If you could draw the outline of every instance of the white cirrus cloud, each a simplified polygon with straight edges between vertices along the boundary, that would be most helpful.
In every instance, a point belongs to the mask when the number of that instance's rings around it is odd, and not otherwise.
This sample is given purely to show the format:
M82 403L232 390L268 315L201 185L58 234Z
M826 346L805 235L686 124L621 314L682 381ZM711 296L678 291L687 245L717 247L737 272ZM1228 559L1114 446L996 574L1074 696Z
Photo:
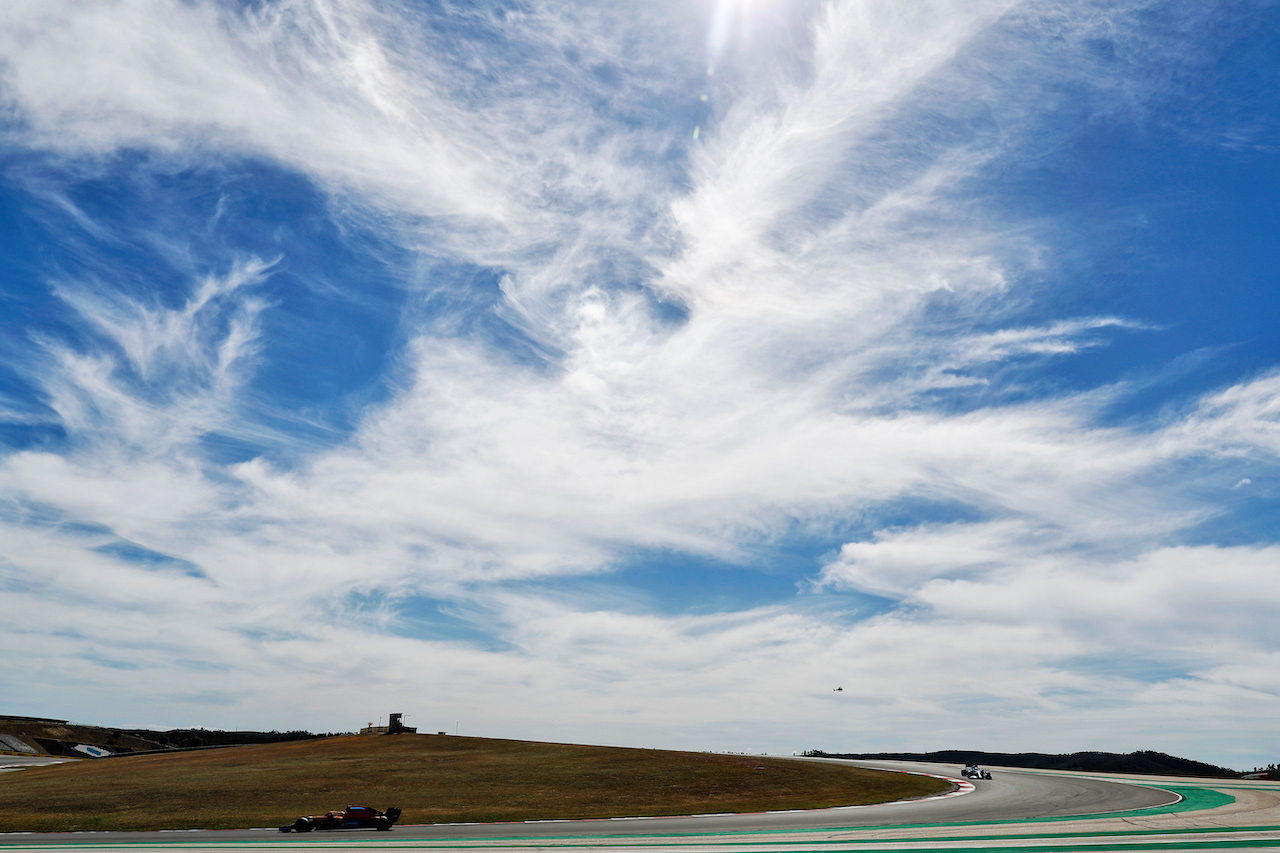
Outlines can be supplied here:
M708 5L699 31L696 11L647 3L614 15L566 4L419 14L411 4L323 0L242 5L135 0L16 2L0 9L0 81L10 113L6 144L106 184L124 151L171 177L219 163L269 163L322 189L333 230L364 229L418 261L375 393L356 398L349 434L273 456L306 412L282 418L259 383L277 275L304 246L283 239L279 257L235 253L183 261L193 274L179 297L151 298L145 276L104 261L46 277L64 326L32 332L40 353L13 367L37 389L4 417L27 423L38 406L62 436L0 455L0 594L15 616L0 643L39 672L14 700L27 710L51 701L129 721L180 723L344 727L393 702L494 734L703 746L834 747L855 726L865 747L1134 748L1153 712L1177 700L1185 721L1157 744L1245 755L1226 730L1259 731L1274 690L1274 547L1210 540L1213 523L1276 465L1280 375L1269 371L1125 422L1105 410L1130 392L1124 381L1068 391L1021 378L1155 325L1108 310L1036 308L1054 271L1054 222L1019 220L992 201L991 174L1061 141L1043 127L1053 106L1079 96L1095 118L1156 96L1136 71L1112 86L1098 39L1137 65L1157 50L1131 4L968 2ZM184 256L183 230L141 236L15 170L23 189L61 211L85 255L145 243ZM700 606L700 581L748 590L781 572L770 559L819 541L836 550L787 575L764 603ZM767 12L790 25L746 37L746 18ZM639 593L622 579L637 562L661 576ZM117 686L121 672L158 710L139 711ZM334 290L360 291L360 275L333 274Z

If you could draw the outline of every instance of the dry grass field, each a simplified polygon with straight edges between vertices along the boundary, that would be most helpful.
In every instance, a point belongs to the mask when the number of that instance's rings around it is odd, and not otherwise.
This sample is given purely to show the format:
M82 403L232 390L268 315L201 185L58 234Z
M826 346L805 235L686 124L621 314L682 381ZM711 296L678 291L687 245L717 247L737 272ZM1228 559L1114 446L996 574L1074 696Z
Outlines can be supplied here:
M435 735L361 736L76 762L0 775L0 831L124 830L265 827L291 822L296 816L358 804L383 809L393 805L403 808L401 824L732 812L861 804L928 795L949 787L940 780L820 763L728 755L585 746Z

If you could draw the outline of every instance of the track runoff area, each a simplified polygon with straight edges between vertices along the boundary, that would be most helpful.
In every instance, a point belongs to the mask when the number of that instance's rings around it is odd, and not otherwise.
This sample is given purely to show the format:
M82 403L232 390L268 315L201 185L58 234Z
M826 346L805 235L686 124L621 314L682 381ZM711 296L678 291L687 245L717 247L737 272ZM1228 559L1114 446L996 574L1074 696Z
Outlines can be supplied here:
M1223 850L1280 851L1280 782L1069 773L995 768L993 781L962 780L957 766L896 762L855 762L863 765L943 776L956 782L955 792L931 799L871 806L758 814L492 824L397 826L392 834L367 831L338 831L297 836L270 829L215 832L0 834L0 850L96 851L111 850L256 851L313 850L406 851L424 850L513 851L628 850L634 853L821 853L897 851L1004 852L1178 851Z

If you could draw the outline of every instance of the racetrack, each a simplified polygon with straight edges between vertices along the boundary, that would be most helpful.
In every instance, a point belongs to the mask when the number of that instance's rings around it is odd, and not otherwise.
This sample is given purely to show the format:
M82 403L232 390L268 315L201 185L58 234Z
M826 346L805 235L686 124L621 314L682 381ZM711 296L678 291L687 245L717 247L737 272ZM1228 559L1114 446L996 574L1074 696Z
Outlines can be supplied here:
M10 755L0 756L0 772L11 772L23 769L26 767L64 763L70 760L65 758L42 756Z
M0 834L0 848L60 851L133 848L238 851L349 847L368 851L422 849L548 850L589 847L677 853L735 853L739 850L838 851L914 850L921 845L969 851L1019 850L1048 845L1057 850L1182 850L1236 847L1280 851L1280 784L1209 780L1166 779L995 769L993 781L973 783L972 792L920 801L800 812L472 825L399 826L390 834L361 831L317 833L302 836L267 830L204 832L28 834ZM855 762L861 765L958 777L958 766L899 762Z
M1095 779L996 772L992 781L973 781L971 793L889 804L818 810L750 814L548 822L515 824L459 825L403 828L404 834L417 838L472 838L519 834L523 836L622 834L655 832L655 820L663 833L689 833L798 830L874 826L889 824L1010 820L1069 815L1085 815L1146 808L1174 803L1180 797L1162 790ZM927 773L960 780L958 766L895 762L851 762L862 766Z

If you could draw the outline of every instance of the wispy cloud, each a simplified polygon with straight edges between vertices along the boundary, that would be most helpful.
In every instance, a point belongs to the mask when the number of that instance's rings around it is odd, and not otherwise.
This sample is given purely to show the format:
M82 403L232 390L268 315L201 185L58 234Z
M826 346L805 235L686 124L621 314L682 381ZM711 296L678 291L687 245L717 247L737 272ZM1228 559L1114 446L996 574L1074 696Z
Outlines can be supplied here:
M351 432L317 447L263 384L284 276L305 250L283 201L271 253L228 228L244 201L202 199L197 216L130 229L83 205L32 165L10 179L64 217L42 223L80 253L33 285L56 296L61 322L38 329L38 357L13 358L64 437L0 456L0 592L19 614L0 643L39 656L43 673L11 701L35 713L52 701L130 722L192 723L350 726L392 701L484 733L717 747L932 747L1139 748L1143 714L1176 696L1189 723L1156 746L1236 750L1215 714L1254 732L1275 692L1269 543L1190 541L1266 482L1277 461L1277 374L1265 372L1122 426L1102 422L1100 401L1127 393L1115 382L1069 392L1037 378L1156 326L1108 307L1053 301L1055 224L998 203L999 176L1060 142L1046 115L1079 99L1093 118L1151 97L1137 72L1112 81L1107 49L1137 63L1164 50L1129 5L984 2L652 5L609 14L570 4L435 10L338 0L235 5L124 0L107 4L11 2L0 11L0 83L12 111L6 143L63 170L63 182L110 186L123 157L179 186L203 169L256 168L242 182L266 208L286 176L324 193L324 222L335 234L367 233L415 260L400 277L405 307L385 341L379 394L351 387ZM789 547L813 551L789 598L735 613L611 607L583 591L638 553L681 553L744 566L734 584ZM406 612L426 601L444 601L490 643L403 637ZM372 286L358 271L327 270L304 283L334 328ZM114 254L175 258L163 288ZM332 688L335 665L368 680L360 699ZM152 713L111 687L121 661ZM287 721L271 709L302 693L317 698ZM231 460L209 450L219 440L250 448ZM956 708L982 708L982 724L956 720ZM262 452L297 435L297 453ZM840 742L852 721L866 741ZM796 721L816 743L794 743Z

